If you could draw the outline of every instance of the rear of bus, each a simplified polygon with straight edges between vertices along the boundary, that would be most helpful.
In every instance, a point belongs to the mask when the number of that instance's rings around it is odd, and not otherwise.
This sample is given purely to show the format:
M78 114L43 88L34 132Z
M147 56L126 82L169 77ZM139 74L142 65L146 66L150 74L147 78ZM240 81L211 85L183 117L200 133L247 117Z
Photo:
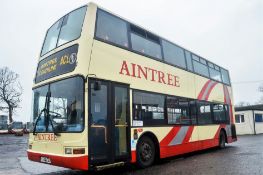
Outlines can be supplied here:
M33 161L64 167L75 169L88 170L87 125L87 120L85 116L87 113L85 106L87 102L86 79L93 35L95 16L89 14L94 14L88 5L79 8L65 15L52 25L47 31L40 55L34 82L33 89L32 114L31 118L32 126L29 139L28 158Z

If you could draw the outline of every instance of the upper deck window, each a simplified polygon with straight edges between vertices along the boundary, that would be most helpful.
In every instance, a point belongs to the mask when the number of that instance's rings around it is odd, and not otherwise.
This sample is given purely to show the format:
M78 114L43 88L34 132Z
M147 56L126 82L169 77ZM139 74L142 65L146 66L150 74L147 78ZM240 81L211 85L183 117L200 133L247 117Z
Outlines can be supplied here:
M42 48L41 55L43 55L61 45L76 39L80 37L82 26L84 20L85 14L87 7L84 7L77 9L66 15L59 20L53 25L50 27L46 34L45 40Z
M204 76L209 77L209 74L208 67L205 60L201 58L197 57L199 56L193 55L192 54L193 58L193 64L195 72Z
M161 49L160 42L158 37L133 25L131 25L131 39L132 49L143 54L145 54L161 60L162 58L162 54Z
M127 26L126 22L117 17L111 15L106 12L99 10L98 13L97 20L96 33L96 37L97 37L105 41L111 42L120 46L128 48L128 41Z
M187 65L188 70L193 71L193 67L192 62L191 53L190 52L185 50L185 54Z
M222 68L221 69L222 79L223 83L230 84L230 81L228 71Z
M171 43L164 40L162 40L162 41L164 56L165 61L174 65L176 65L183 68L186 68L186 63L184 54L184 50L181 48Z
M79 37L81 32L82 26L84 20L86 8L81 8L77 10L73 12L72 12L64 17L60 33L58 41L58 46L62 45L63 44L75 39Z
M219 70L219 67L215 65L214 64L209 62L208 64L209 66L210 79L211 77L213 79L221 82L222 81L221 76L221 74Z

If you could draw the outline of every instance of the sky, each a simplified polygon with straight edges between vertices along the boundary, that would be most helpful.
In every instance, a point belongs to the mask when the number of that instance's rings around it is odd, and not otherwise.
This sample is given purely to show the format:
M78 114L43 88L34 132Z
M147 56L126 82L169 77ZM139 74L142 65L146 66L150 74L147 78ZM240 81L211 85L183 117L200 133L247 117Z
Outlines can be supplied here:
M155 33L229 70L233 88L234 98L234 104L244 101L253 104L258 101L263 94L258 91L258 87L263 84L263 0L257 0L163 0L146 0L142 1L136 0L92 0L98 5ZM38 57L46 31L53 23L68 12L90 2L86 0L22 0L1 0L0 5L0 67L6 66L20 75L20 81L23 88L23 93L21 107L16 112L14 116L14 120L19 121L29 121L31 113L32 88L33 80L37 64Z

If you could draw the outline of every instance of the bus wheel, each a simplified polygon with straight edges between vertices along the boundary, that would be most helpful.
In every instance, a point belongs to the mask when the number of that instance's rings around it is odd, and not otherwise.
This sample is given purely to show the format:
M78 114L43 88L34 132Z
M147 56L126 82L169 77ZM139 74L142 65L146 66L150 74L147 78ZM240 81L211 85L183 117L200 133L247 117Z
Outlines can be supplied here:
M224 132L222 131L220 132L219 143L219 148L221 149L225 148L226 141L226 137Z
M148 167L148 166L152 165L155 159L156 151L155 152L155 147L153 142L149 137L145 136L139 140L137 147L137 152L136 150L137 156L137 163L139 167L144 168Z

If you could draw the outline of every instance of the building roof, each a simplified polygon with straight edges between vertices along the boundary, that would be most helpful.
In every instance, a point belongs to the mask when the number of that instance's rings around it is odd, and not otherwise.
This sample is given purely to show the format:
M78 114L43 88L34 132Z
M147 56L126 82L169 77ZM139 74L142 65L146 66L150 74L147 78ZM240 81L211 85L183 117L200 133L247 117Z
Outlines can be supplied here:
M263 104L259 104L261 105L255 105L245 106L239 107L235 107L235 111L243 111L252 110L256 110L263 111Z

